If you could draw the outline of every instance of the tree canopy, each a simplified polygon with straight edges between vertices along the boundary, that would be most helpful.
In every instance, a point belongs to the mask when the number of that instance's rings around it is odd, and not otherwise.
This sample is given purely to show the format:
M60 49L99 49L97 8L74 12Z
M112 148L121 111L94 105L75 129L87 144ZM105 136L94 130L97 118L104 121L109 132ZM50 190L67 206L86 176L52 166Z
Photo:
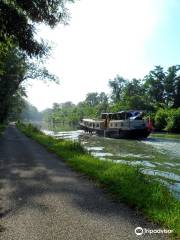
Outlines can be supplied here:
M66 6L66 2L74 2L74 0L31 0L27 1L17 0L1 0L0 3L0 123L6 120L13 105L13 99L15 103L21 102L20 91L22 82L28 79L52 80L56 82L59 80L52 74L50 74L46 68L42 66L42 59L49 54L49 46L42 41L44 40L38 41L36 37L36 28L37 24L44 23L52 28L56 26L59 22L67 24L69 15Z
M35 39L35 35L36 31L35 24L43 23L48 25L53 28L60 22L65 23L68 21L68 11L65 5L68 2L74 2L74 0L30 0L26 1L18 0L0 0L0 42L3 43L9 40L16 44L19 48L27 53L30 57L34 56L38 56L42 57L43 55L47 53L47 46L42 42L44 41L39 42Z

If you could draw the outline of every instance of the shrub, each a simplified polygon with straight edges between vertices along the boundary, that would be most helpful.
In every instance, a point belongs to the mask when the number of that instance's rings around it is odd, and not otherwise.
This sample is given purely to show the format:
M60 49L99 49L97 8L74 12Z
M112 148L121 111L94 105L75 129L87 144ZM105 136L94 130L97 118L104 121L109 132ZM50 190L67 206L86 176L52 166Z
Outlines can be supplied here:
M166 130L172 132L180 133L180 108L176 109L172 109L168 111L167 123Z
M162 108L158 110L155 116L155 127L157 130L161 130L165 129L166 125L167 127L168 110L166 109L162 109Z

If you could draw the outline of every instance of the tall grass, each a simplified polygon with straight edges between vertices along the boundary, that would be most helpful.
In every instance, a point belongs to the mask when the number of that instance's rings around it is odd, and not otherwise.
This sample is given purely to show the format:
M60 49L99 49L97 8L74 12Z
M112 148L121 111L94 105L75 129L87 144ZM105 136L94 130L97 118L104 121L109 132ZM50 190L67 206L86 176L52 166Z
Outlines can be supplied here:
M176 134L164 133L153 133L149 136L154 137L166 139L169 139L180 140L180 134Z
M0 136L4 130L6 126L5 124L0 124Z
M73 168L85 174L97 182L118 200L123 201L136 208L142 211L149 219L166 227L173 230L176 235L180 236L180 203L163 184L158 182L150 176L141 173L139 167L130 166L125 164L115 163L108 161L103 161L89 154L79 143L66 140L59 140L49 136L47 136L31 125L18 124L18 128L25 134L43 145L49 150L56 153L59 157L63 158L65 162Z

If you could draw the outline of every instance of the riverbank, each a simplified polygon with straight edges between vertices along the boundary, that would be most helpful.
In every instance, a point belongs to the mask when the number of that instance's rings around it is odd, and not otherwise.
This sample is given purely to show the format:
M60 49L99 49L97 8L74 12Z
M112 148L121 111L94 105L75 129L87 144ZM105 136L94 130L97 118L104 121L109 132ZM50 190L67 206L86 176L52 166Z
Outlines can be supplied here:
M0 136L4 130L6 126L4 124L0 124Z
M151 133L150 137L160 138L167 139L180 140L180 134L166 133L162 132L164 133L158 132L156 133L155 131L155 133Z
M0 136L2 134L5 128L5 125L4 124L0 124ZM3 227L0 222L0 234L4 229ZM1 204L0 206L0 211L1 211ZM0 188L1 190L1 186L0 184ZM1 197L0 200L1 202ZM0 212L0 213L1 213L1 212Z
M125 164L115 163L108 161L102 161L96 157L91 156L79 143L65 140L58 140L44 134L34 127L30 125L26 126L18 123L18 128L28 136L39 142L51 151L56 153L58 156L63 157L64 161L73 168L84 173L99 184L109 192L115 199L126 202L131 206L141 210L149 219L166 227L166 228L174 230L177 235L180 235L180 202L172 196L172 195L165 186L156 181L150 176L141 173L138 167L129 166Z

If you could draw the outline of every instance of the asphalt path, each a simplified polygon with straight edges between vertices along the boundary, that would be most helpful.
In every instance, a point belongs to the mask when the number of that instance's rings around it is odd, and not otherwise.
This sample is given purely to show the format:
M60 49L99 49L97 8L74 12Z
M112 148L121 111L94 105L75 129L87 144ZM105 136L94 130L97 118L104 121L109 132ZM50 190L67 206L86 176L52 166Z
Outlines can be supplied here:
M97 187L95 183L91 181L81 174L77 173L71 169L53 153L49 153L45 148L22 134L15 126L10 126L0 138L0 222L1 226L0 237L1 240L81 240L106 240L165 239L166 234L146 234L141 236L137 236L134 231L136 227L140 227L148 229L159 229L159 227L147 221L141 214L122 203L115 202L101 189Z

